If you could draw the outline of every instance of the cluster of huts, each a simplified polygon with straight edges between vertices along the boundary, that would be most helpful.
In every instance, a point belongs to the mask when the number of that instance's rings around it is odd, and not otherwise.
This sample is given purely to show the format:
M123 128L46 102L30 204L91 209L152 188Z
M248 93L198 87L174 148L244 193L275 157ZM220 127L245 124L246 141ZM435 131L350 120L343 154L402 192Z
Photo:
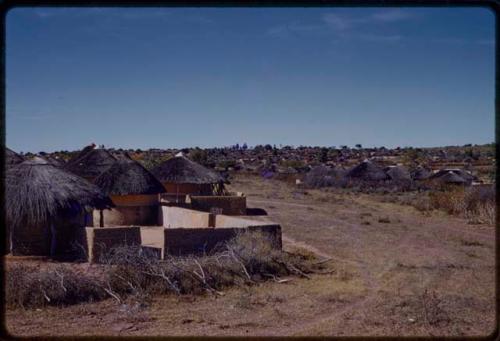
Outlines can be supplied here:
M366 159L350 169L346 169L341 167L331 167L324 165L314 167L301 178L298 182L310 187L318 187L339 186L343 187L359 185L384 186L402 186L407 188L411 185L417 184L421 186L434 187L442 187L459 185L468 186L477 183L478 179L468 171L461 169L443 169L434 172L427 168L419 166L411 170L402 165L392 165L384 167L370 160ZM297 172L292 172L287 174L299 173Z
M7 252L16 255L61 255L75 250L75 242L82 240L86 227L133 226L152 226L161 225L162 205L173 205L189 207L191 197L230 197L224 186L224 179L216 172L200 165L180 154L160 164L150 171L125 154L117 157L105 149L92 145L85 148L67 163L41 156L26 160L20 155L7 148L5 149L6 171L5 181L6 197L5 204L7 235ZM209 210L213 207L205 205L205 209Z

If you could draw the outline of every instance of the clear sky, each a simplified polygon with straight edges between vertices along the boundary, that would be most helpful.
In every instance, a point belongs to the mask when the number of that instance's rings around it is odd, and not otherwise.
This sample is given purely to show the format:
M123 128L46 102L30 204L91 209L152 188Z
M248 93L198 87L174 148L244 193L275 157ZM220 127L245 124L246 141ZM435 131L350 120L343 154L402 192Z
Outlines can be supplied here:
M361 144L365 146L435 146L494 142L494 80L495 16L486 8L451 8L162 8L17 8L8 12L6 23L6 146L19 152L33 152L78 149L91 142L117 148L151 148L228 146L236 143L333 146Z

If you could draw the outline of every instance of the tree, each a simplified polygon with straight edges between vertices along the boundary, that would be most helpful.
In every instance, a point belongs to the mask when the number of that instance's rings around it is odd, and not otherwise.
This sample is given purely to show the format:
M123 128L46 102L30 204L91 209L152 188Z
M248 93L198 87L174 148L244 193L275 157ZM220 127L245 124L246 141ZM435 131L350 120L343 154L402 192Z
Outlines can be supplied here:
M243 143L242 148L243 150L247 150L248 148L247 143Z
M253 149L255 153L259 153L258 154L263 152L265 149L265 147L261 145L256 145Z
M362 145L360 144L356 144L355 147L359 149L363 148L362 147Z

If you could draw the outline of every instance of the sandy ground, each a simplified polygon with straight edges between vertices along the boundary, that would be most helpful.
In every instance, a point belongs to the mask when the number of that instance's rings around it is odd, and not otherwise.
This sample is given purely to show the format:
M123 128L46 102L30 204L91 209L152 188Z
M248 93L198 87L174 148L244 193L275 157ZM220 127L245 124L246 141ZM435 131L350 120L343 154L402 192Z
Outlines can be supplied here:
M493 226L470 225L464 220L438 213L427 216L408 206L380 202L368 195L323 192L314 190L302 191L281 182L245 176L233 179L231 189L246 192L249 207L262 207L269 215L258 219L275 221L282 225L285 249L303 248L332 259L329 263L332 273L313 275L311 279L294 278L285 283L266 282L252 287L230 289L221 297L209 296L159 297L147 308L120 306L111 300L61 308L51 307L34 310L15 310L6 312L6 327L14 335L239 335L243 336L338 335L369 336L489 335L495 328L494 292L495 284L495 235Z

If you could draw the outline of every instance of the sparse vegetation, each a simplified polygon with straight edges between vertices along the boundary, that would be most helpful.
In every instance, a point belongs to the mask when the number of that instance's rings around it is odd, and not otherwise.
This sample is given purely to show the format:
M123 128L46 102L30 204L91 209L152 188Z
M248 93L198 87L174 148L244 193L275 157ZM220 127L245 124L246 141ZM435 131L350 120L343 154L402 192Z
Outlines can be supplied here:
M178 295L210 293L220 295L223 289L230 286L244 286L267 280L279 281L281 276L292 275L306 277L313 271L323 266L315 264L313 258L283 252L274 248L264 236L255 232L245 232L238 235L232 240L220 246L216 253L199 257L169 257L164 261L153 258L138 247L125 246L117 247L102 255L103 269L101 276L95 277L75 272L67 265L59 265L51 269L30 268L22 264L15 264L8 269L6 279L6 289L7 305L11 307L34 307L46 305L65 305L98 300L111 297L120 303L131 299L142 304L147 304L154 295L163 294L174 294Z
M432 192L430 195L431 207L443 210L451 214L461 216L472 222L494 225L496 216L495 207L495 203L496 201L494 189L493 187L489 188L473 187L469 188L458 187L449 190Z

